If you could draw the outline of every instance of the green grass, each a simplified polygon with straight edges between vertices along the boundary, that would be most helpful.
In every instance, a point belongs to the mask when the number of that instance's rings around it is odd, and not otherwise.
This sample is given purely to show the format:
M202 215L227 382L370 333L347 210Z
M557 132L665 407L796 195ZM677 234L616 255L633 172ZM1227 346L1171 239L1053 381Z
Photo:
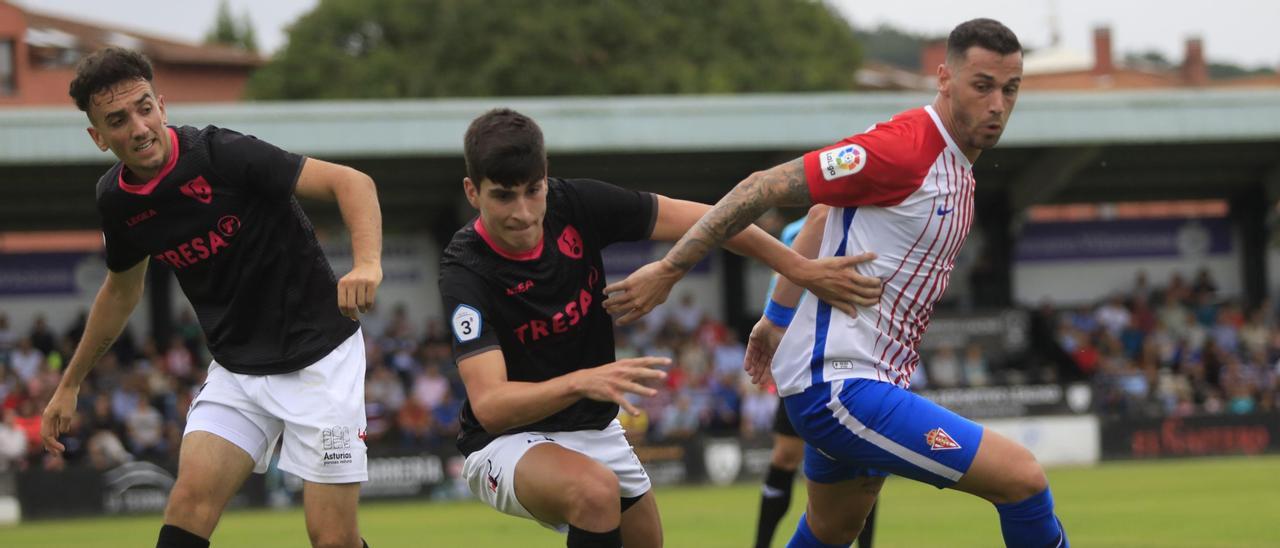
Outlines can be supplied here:
M1068 468L1049 471L1059 514L1069 530L1073 546L1092 548L1243 548L1280 547L1280 457L1114 463L1092 468ZM410 547L563 547L564 538L529 521L504 516L476 503L368 503L361 507L361 528L375 548ZM894 478L884 487L876 548L1001 546L997 515L990 504L970 496ZM742 547L751 544L758 502L758 485L746 484L723 488L701 487L661 488L657 493L669 547ZM0 547L59 547L92 548L152 546L161 521L157 515L139 517L45 521L0 528ZM228 513L214 536L214 546L306 547L307 543L301 510L280 511L255 510ZM783 546L798 518L804 491L799 484L792 510L780 527L774 546Z

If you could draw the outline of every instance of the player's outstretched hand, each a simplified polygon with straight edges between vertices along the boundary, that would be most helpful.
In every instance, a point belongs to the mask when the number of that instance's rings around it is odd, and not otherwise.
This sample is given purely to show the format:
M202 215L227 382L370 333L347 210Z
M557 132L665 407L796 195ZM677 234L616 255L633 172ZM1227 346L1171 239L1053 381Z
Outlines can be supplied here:
M855 270L856 265L873 260L878 256L872 252L865 252L858 255L843 257L828 257L806 261L793 277L788 276L791 281L808 290L820 299L843 312L850 317L857 317L856 306L873 306L878 303L882 292L882 283L879 278L862 275Z
M617 325L626 325L639 319L659 305L665 302L673 286L685 273L664 260L658 260L642 267L623 280L605 287L604 291L609 297L602 303L607 312L616 319Z
M65 446L57 440L58 435L69 430L75 411L78 393L78 389L69 389L59 386L55 391L43 413L41 424L41 434L46 450L56 455L61 455L65 450Z
M773 381L771 374L771 363L785 330L772 322L768 318L762 317L752 329L747 345L744 364L744 369L749 375L753 384L763 386Z
M573 373L575 391L584 397L599 401L615 402L631 415L637 415L641 412L625 398L628 393L649 397L657 394L656 389L644 385L643 382L663 379L667 376L664 371L653 368L668 365L672 362L668 358L646 357L640 357L620 360L593 368L580 370Z
M368 312L375 302L377 290L383 278L381 266L377 264L363 264L354 266L350 272L339 280L337 289L338 293L338 305L343 315L354 320L358 318L358 314Z

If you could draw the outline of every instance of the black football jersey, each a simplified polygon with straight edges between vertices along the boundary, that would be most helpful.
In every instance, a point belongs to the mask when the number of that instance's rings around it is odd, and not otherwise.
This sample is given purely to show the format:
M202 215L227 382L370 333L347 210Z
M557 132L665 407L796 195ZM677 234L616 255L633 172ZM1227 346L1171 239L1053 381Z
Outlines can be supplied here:
M97 183L97 202L102 221L108 268L120 273L149 257L171 266L206 335L210 351L218 363L235 373L261 375L291 372L313 364L354 333L360 324L341 315L337 305L336 279L315 237L313 227L292 195L305 159L250 136L211 126L201 129L188 126L169 129L175 150L168 163L153 180L133 185L123 179L123 166L117 162Z
M443 254L440 278L441 294L453 336L455 361L496 348L502 351L509 381L542 382L574 371L615 361L612 320L602 307L604 280L601 249L613 242L646 239L651 235L658 211L654 194L628 190L595 180L547 178L547 208L543 223L543 241L529 253L514 255L500 250L490 241L478 217L457 232ZM506 432L486 432L477 420L468 401L463 402L458 448L464 455L476 451L500 435L529 431L572 431L604 428L619 414L617 404L583 399L544 419Z

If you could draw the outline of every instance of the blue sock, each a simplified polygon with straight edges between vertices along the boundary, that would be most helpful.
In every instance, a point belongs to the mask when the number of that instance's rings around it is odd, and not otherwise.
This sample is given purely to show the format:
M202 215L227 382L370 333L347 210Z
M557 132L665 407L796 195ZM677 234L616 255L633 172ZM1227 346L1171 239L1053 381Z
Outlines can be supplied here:
M1000 517L1002 533L1007 548L1069 548L1065 531L1053 513L1054 504L1050 489L1045 490L1025 500L1015 503L995 505Z
M852 544L852 542L845 544L830 544L824 543L817 538L810 529L807 523L807 514L802 514L793 537L787 544L787 548L849 548Z

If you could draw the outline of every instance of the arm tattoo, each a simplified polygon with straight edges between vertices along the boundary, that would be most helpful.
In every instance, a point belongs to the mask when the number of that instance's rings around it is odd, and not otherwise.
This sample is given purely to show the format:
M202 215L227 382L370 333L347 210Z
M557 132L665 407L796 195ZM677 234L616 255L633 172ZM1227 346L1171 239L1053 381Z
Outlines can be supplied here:
M736 186L709 211L675 245L665 257L671 264L684 271L688 271L714 248L719 246L752 223L769 208L777 206L808 206L811 202L802 159L798 158L763 172L753 174Z
M96 363L111 347L114 341L114 337L107 337L102 339L98 346L94 349L90 363Z

